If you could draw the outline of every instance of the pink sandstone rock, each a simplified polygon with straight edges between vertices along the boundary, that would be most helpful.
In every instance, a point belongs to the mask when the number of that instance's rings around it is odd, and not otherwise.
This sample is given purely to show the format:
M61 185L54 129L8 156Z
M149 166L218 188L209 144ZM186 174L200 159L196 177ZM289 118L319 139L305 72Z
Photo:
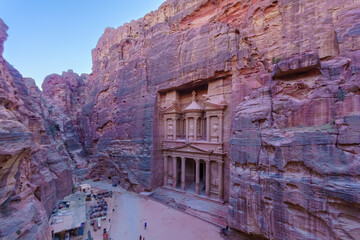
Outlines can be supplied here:
M59 146L60 144L64 150L69 154L72 168L75 169L83 169L87 167L86 154L81 143L82 133L80 125L81 121L81 110L86 98L86 84L90 76L84 74L80 76L70 70L67 72L63 72L62 76L55 74L46 77L42 85L43 91L43 98L45 102L44 111L44 115L46 120L50 125L51 134Z
M87 168L86 178L106 178L110 176L120 176L122 186L137 191L150 190L163 185L164 169L163 151L164 129L162 110L171 91L176 90L179 94L180 108L189 105L190 92L195 89L204 94L197 99L201 105L212 91L226 104L223 126L224 178L223 200L229 205L228 222L233 231L250 238L285 239L356 239L360 232L359 134L360 104L360 52L359 3L352 1L298 1L168 0L159 9L116 29L107 28L93 51L93 72L88 76L79 76L71 72L49 76L43 84L44 118L36 117L33 122L37 129L47 129L43 134L35 133L38 139L45 139L49 146L57 145L63 159L68 156L73 169ZM13 137L13 149L22 148L20 144L32 144L33 138L27 139L27 122L29 98L18 99L0 88L0 98L6 99L3 105L9 111L0 115L9 122L15 115L23 126L10 122L22 140L17 142ZM27 148L40 165L43 158L57 166L57 161L46 154L46 149L35 155L31 146ZM44 176L35 178L35 182L46 181L51 188L52 180ZM38 98L38 92L34 90L31 97ZM17 87L22 96L25 88ZM8 85L5 77L0 82ZM38 126L34 123L45 121Z
M133 184L152 189L163 184L163 163L161 146L163 134L159 102L161 93L171 89L188 90L218 79L228 79L229 97L229 121L225 121L224 149L230 152L225 162L225 200L229 202L229 224L233 229L271 239L355 239L360 230L359 186L357 120L360 114L359 103L359 40L358 21L360 5L351 1L305 1L297 2L275 1L205 1L167 1L158 10L138 20L115 29L107 28L93 51L93 73L89 84L90 94L83 110L86 147L93 149L94 161L90 176L97 177L112 175L114 171L123 176L135 176ZM107 167L110 163L116 166L116 170Z
M59 151L55 143L49 136L49 131L42 110L42 93L36 86L34 80L22 78L19 72L15 69L2 57L3 43L6 38L7 27L0 18L0 44L1 48L0 55L0 227L0 239L48 239L49 231L47 220L50 213L58 200L71 192L72 186L72 172L69 166L67 153Z

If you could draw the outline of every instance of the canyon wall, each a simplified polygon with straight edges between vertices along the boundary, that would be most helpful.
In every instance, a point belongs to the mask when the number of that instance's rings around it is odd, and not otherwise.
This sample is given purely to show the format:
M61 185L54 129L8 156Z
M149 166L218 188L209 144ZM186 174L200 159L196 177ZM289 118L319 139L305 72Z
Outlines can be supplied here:
M43 112L44 106L41 92L35 84L34 80L25 78L4 59L2 55L4 42L7 37L6 32L8 28L0 18L0 227L0 239L48 239L50 235L48 224L48 217L57 201L71 192L72 188L72 173L69 162L70 156L62 147L63 143L58 145L51 136L50 126L45 119Z
M17 149L45 148L35 140L42 137L38 130L43 129L43 137L50 141L46 148L56 146L62 157L70 159L61 162L70 164L80 178L106 178L110 176L120 176L122 186L136 191L151 190L163 184L164 170L161 145L163 138L161 107L161 95L172 90L187 92L213 85L227 95L226 119L223 126L225 159L224 178L224 200L229 203L228 223L232 229L249 235L273 239L355 239L360 233L360 167L360 88L360 2L356 0L325 1L257 0L238 1L234 0L167 0L159 9L116 29L107 28L93 51L93 74L79 76L71 71L47 77L43 84L42 113L33 121L41 123L35 130L28 126L28 115L22 113L18 124L26 145L17 147L8 156L12 159L22 152ZM16 103L20 92L23 109L29 108L26 100L41 95L36 89L18 87L15 93L3 97ZM12 82L28 82L6 64L4 70L12 73ZM9 107L6 111L15 114L22 109Z
M108 27L93 51L93 71L89 85L88 101L84 106L82 113L85 147L92 149L93 159L89 174L93 177L120 174L136 189L151 189L162 185L163 165L161 153L162 132L160 124L159 94L170 89L189 90L219 79L225 79L230 87L231 104L227 107L231 118L224 126L226 142L224 148L228 153L225 166L225 200L229 200L229 226L239 231L272 239L355 239L360 233L359 170L360 68L360 2L351 0L331 1L215 1L166 1L159 9L138 20L115 29Z
M52 137L58 146L62 146L65 151L70 155L70 164L76 176L82 179L82 177L86 171L88 163L87 158L88 155L82 144L84 138L82 133L81 124L81 110L86 100L87 92L87 83L89 80L89 75L83 74L80 76L71 70L67 72L63 72L61 76L57 74L53 74L46 77L42 85L43 91L44 110L43 110L45 119L49 126L50 132Z

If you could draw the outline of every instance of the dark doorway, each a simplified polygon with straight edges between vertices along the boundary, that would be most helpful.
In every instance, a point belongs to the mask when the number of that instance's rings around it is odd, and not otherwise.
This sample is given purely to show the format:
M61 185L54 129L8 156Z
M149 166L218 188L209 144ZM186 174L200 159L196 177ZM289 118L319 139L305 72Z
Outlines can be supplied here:
M200 182L203 182L204 178L204 162L200 162Z
M176 163L177 161L177 180L176 187L180 187L181 185L181 158L178 157Z
M200 193L201 195L205 194L205 186L206 172L205 167L206 169L205 161L200 161L200 167L199 165L200 169Z
M195 192L195 163L194 159L190 158L186 158L185 167L185 187L186 191L193 192Z

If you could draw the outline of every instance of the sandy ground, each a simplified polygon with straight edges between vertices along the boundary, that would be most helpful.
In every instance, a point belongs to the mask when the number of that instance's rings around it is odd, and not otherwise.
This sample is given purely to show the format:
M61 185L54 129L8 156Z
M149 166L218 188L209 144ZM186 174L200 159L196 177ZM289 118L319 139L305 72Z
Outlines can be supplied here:
M149 199L140 197L138 195L131 193L116 193L115 208L116 215L111 219L110 236L112 239L119 240L138 240L140 235L147 240L213 240L222 239L219 234L219 228L213 225L184 213L178 211ZM144 229L144 223L147 222L147 230Z
M103 232L104 226L109 230L111 240L138 240L141 234L144 240L222 240L219 233L220 228L197 218L184 213L145 197L132 192L128 192L120 188L114 188L107 184L97 182L90 185L113 191L113 198L107 198L110 210L106 222L102 222L102 226L101 231L98 230L92 237L96 240L102 239L99 234ZM144 229L144 222L147 222L147 230ZM112 212L110 206L114 206L115 212ZM111 219L110 224L108 219ZM84 233L87 235L87 231Z

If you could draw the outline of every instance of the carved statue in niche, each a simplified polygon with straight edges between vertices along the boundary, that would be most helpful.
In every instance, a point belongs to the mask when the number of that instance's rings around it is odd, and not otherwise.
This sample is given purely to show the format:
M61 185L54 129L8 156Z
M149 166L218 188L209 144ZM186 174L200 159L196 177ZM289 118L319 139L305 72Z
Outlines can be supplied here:
M202 125L202 121L200 118L197 123L197 131L196 129L197 133L197 136L201 138L202 136L202 128L201 130Z
M193 140L194 136L194 121L195 120L191 119L189 121L189 136L190 140Z
M218 178L216 177L217 178L212 178L211 180L211 184L214 186L218 186Z
M211 165L211 181L210 181L212 186L217 187L219 183L218 178L218 171L217 164L213 163Z
M214 123L212 127L212 132L213 136L218 136L218 123Z
M211 125L211 142L218 142L219 138L219 127L218 118L216 117L217 118L212 118Z
M172 121L168 121L168 127L167 131L168 135L168 139L172 139L173 138L173 134L174 128L173 130L173 125Z

